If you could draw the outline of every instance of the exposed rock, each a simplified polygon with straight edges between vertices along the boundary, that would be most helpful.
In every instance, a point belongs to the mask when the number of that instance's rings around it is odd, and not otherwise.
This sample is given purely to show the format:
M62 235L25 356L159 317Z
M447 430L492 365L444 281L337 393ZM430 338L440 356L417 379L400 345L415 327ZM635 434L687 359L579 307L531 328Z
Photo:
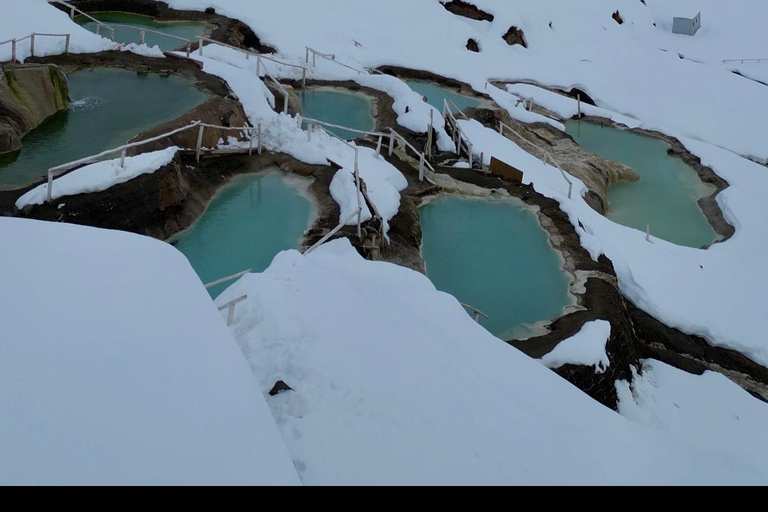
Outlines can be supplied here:
M479 52L480 48L478 43L475 39L469 38L466 45L467 50L474 52Z
M58 66L33 64L4 66L4 73L0 74L0 154L17 151L21 148L23 137L30 131L38 126L50 116L69 107L69 91L67 77Z
M281 392L290 391L294 390L289 386L282 380L278 380L269 392L269 396L275 396Z
M502 37L507 44L511 46L514 45L520 45L527 49L527 43L525 38L524 33L521 29L513 25Z
M449 2L441 2L444 8L450 12L457 15L480 21L493 21L495 16L482 10L470 3L460 0L453 0Z
M620 14L618 10L612 14L612 18L619 24L623 24L624 21Z

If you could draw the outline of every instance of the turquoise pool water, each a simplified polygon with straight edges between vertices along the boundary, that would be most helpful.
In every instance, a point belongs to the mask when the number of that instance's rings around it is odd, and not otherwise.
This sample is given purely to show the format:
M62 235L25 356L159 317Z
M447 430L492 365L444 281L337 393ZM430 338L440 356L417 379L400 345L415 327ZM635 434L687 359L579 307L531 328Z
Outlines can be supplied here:
M151 17L131 13L119 12L94 12L88 14L103 23L129 25L158 31L187 39L192 41L208 32L212 27L206 23L185 21L181 22L160 22ZM186 42L146 32L144 43L151 47L159 46L161 50L170 51L186 45ZM122 43L140 43L140 32L134 29L115 27L115 41ZM80 15L75 17L75 22L92 32L96 32L96 23L84 16ZM100 34L105 37L110 37L111 32L102 28Z
M300 91L298 95L302 105L302 116L358 130L371 131L375 128L375 120L371 113L371 101L362 95L342 92L326 89L312 89ZM329 131L346 140L357 138L360 134L337 128L328 128Z
M295 177L287 178L280 170L260 174L237 177L214 199L199 220L177 238L175 245L188 259L202 281L207 283L251 268L255 272L260 272L267 268L276 254L281 251L298 247L305 231L309 226L312 207L310 201L300 193L299 183L305 181ZM209 289L211 296L215 298L233 282L228 282Z
M410 88L421 95L427 97L427 102L442 112L444 103L444 98L450 100L460 109L479 106L482 102L476 98L460 94L451 89L430 82L418 80L405 80Z
M607 126L574 120L566 122L566 129L579 145L589 151L632 167L640 176L639 181L612 185L607 189L608 204L607 217L620 224L644 231L649 224L652 235L676 244L697 248L714 242L718 237L698 205L698 199L711 195L716 190L714 186L701 182L695 170L679 158L666 154L669 145L664 141Z
M208 97L188 79L173 75L165 78L155 74L141 75L124 69L97 68L74 72L68 77L72 102L69 109L53 116L23 138L21 151L13 154L0 155L0 189L14 189L30 183L46 175L49 168L83 158L124 144L139 133L180 116L205 101Z
M535 334L531 329L534 323L553 319L562 315L563 308L571 303L568 294L569 278L562 272L560 258L548 243L547 235L540 226L534 213L511 200L466 198L461 196L443 196L419 208L423 234L423 254L427 267L427 274L437 288L453 295L461 302L474 306L490 316L489 320L481 320L481 324L493 334L502 339L522 338Z

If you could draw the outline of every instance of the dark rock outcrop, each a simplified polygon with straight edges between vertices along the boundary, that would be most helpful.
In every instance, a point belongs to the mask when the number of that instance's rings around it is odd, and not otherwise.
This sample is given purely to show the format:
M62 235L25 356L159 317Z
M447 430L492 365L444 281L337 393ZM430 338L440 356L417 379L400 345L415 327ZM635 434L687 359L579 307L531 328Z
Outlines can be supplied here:
M527 42L525 38L524 32L519 28L513 25L502 37L505 42L510 46L515 45L520 45L527 49Z
M467 50L474 52L480 52L480 48L478 43L475 39L469 38L466 45Z
M475 20L482 21L489 21L491 22L495 19L493 15L482 10L470 3L460 0L453 0L449 2L441 2L441 3L445 9L454 14Z
M37 127L50 116L69 107L69 91L67 78L61 69L54 65L27 64L23 65L5 65L0 76L0 154L21 150L22 139L27 133Z

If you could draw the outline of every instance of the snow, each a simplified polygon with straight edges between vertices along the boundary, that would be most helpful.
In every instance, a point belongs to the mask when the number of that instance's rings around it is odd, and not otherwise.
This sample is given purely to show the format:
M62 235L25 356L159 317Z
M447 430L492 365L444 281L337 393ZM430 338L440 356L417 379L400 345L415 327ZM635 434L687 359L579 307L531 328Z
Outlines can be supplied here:
M652 23L673 8L658 0L647 6L636 0L595 0L584 6L567 0L504 2L497 0L474 0L476 5L496 15L492 23L478 23L449 13L436 1L393 0L373 16L355 0L290 0L272 5L254 4L248 0L168 0L172 7L201 10L213 5L219 13L240 19L252 27L264 42L278 48L282 55L303 61L306 46L335 55L337 60L359 68L388 64L429 71L469 83L481 93L487 80L527 81L568 90L575 86L591 95L599 106L640 120L642 127L707 142L762 161L768 160L759 106L768 104L768 90L762 85L735 75L720 61L696 62L678 57L675 44L694 45L700 54L719 54L728 47L728 57L757 56L752 53L768 47L759 15L767 8L759 1L747 2L739 9L716 0L695 0L686 11L701 9L705 27L696 37L678 36ZM510 47L500 38L513 25L523 28L529 48ZM720 24L715 19L725 11L731 11L716 37L706 37L707 24ZM478 41L483 51L477 54L464 49L470 37ZM621 26L610 18L617 9L626 22ZM291 30L284 30L284 12L291 12ZM755 11L754 20L742 27L742 18L752 18ZM740 43L722 44L726 39L739 39Z
M657 429L683 443L698 447L705 446L713 452L737 457L753 466L756 472L762 472L768 460L768 444L765 434L768 429L768 404L756 399L725 377L717 373L707 371L701 376L692 375L655 360L648 360L643 363L641 376L635 375L631 387L624 380L616 384L620 399L619 406L620 413L635 422Z
M171 246L152 239L126 233L71 225L0 217L0 284L0 454L0 485L95 485L298 484L299 480L278 431L245 360L200 281L184 257Z
M266 394L278 379L295 389L267 399L304 484L484 484L662 484L765 483L768 471L764 462L757 469L732 453L713 453L706 445L691 446L650 428L639 426L602 406L534 360L492 336L469 317L454 297L438 291L424 275L392 264L363 260L345 238L328 243L305 257L295 250L279 253L265 273L246 275L217 298L218 305L247 293L248 299L239 304L232 330Z
M81 27L69 19L67 14L50 5L44 0L26 0L22 1L8 0L3 0L2 4L3 14L0 18L0 41L24 38L32 33L71 34L69 53L89 53L116 49L118 45ZM35 40L35 56L44 56L64 53L65 37L55 37L37 36ZM30 39L17 44L17 59L22 62L31 55ZM0 46L0 62L10 61L12 57L11 44Z
M52 186L52 199L84 193L103 191L117 184L123 183L143 174L152 173L170 163L176 155L178 148L171 147L166 149L125 158L124 167L120 167L120 158L98 162L78 169L54 180ZM47 199L48 183L38 186L24 194L16 202L16 208L21 209L29 205L37 205L45 203Z
M561 342L550 352L541 358L541 362L549 368L554 369L567 364L594 366L597 373L603 373L610 364L606 351L606 344L610 336L611 328L610 323L604 320L596 320L585 323L578 333L572 337Z
M158 58L165 58L164 52L157 46L150 47L144 44L140 45L135 43L131 43L129 44L125 44L121 46L120 50L124 52L130 52L139 55L147 57Z

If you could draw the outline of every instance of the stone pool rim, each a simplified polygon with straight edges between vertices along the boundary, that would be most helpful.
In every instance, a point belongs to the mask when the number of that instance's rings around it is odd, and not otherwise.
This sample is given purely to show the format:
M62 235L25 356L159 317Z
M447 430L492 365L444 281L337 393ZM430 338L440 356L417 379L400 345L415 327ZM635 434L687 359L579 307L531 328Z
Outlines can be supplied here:
M297 192L300 196L308 201L310 208L305 233L315 224L320 217L321 206L318 198L310 190L316 179L313 175L307 176L291 172L284 169L275 162L270 165L261 166L252 171L248 171L229 176L224 183L219 186L211 197L207 199L205 206L190 224L167 237L163 241L171 245L175 246L179 239L197 224L198 224L215 200L231 187L235 185L237 181L249 178L256 178L265 176L271 173L280 175L287 187ZM304 243L304 234L297 241L295 250L302 250Z

